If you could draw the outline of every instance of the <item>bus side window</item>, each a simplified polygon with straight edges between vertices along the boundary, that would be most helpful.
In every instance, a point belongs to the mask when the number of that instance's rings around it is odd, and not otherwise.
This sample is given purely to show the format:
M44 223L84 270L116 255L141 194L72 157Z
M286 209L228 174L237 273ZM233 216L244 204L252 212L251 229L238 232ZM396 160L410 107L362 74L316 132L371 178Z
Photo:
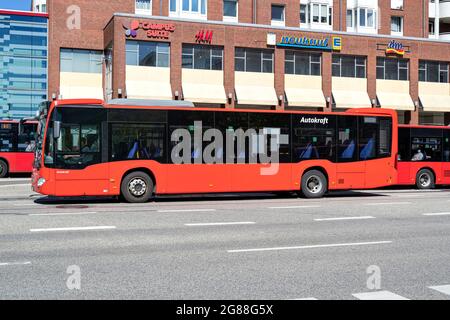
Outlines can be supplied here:
M347 162L356 161L358 160L357 125L357 117L353 116L342 116L338 118L338 162Z
M448 130L444 130L444 161L446 162L450 162L450 130L446 129Z

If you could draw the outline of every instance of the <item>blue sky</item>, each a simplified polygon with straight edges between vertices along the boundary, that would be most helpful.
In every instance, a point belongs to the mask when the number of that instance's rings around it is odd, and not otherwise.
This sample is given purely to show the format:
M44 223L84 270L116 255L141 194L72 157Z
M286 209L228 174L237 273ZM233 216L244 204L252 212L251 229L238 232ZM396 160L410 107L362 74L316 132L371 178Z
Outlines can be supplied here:
M31 6L31 0L0 0L0 9L6 9L21 10L25 10L29 11Z

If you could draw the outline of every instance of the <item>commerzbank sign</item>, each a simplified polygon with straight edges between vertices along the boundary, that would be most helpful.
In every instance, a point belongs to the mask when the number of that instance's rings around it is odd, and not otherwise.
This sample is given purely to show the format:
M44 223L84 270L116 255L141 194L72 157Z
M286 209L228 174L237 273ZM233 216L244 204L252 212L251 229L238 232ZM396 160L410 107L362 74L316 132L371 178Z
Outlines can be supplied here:
M342 48L342 37L311 38L307 37L282 36L281 41L277 43L277 47L284 47L304 49L313 49L329 51L340 51Z

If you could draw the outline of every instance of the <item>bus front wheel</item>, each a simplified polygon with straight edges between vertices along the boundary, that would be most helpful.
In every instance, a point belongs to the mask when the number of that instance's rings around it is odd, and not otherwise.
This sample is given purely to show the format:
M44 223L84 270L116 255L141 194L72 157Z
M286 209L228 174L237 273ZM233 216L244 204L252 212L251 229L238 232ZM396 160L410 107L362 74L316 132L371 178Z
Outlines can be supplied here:
M153 194L153 182L150 176L144 172L140 171L136 171L130 173L124 177L121 186L121 193L123 197L127 202L132 203L143 203L148 202L151 198Z
M303 176L301 180L301 192L304 197L309 198L320 198L324 196L328 189L328 184L327 179L323 173L317 170L313 170L306 172Z
M418 189L434 189L435 185L435 178L433 172L432 172L428 169L422 169L417 173L416 180L416 184Z
M5 178L8 173L8 166L6 162L2 160L0 160L0 178Z

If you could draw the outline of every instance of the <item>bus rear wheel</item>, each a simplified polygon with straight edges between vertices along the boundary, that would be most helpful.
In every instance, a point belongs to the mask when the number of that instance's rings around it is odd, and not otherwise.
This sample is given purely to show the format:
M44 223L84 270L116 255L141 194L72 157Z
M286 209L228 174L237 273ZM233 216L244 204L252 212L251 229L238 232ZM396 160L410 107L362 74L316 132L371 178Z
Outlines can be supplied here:
M140 171L132 172L125 176L121 184L121 195L127 202L132 203L143 203L148 202L151 198L153 194L153 189L154 185L152 180L150 176L144 172Z
M8 172L8 166L6 162L2 160L0 160L0 178L3 178L7 176Z
M435 185L435 178L433 172L432 172L428 169L422 169L417 173L416 180L416 185L418 189L434 189Z
M312 170L307 172L302 176L301 183L301 194L306 198L319 198L323 197L328 190L328 182L324 174L317 170Z

